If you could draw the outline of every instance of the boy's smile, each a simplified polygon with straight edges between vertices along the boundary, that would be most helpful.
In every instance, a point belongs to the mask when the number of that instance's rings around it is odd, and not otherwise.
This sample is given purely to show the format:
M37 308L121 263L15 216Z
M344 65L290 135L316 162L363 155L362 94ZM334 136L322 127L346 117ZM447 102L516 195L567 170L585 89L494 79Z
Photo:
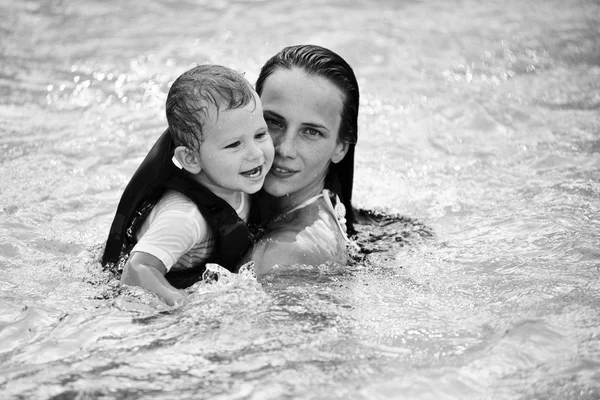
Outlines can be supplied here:
M254 168L251 170L244 172L240 173L243 175L249 178L257 178L261 176L262 170L262 166L259 166L261 167Z

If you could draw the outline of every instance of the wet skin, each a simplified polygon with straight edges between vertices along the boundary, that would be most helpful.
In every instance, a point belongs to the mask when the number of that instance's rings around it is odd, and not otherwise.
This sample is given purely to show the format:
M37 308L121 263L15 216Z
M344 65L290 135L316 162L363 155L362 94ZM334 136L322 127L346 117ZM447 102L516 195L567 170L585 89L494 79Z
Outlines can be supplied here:
M267 234L256 244L250 256L246 260L255 260L255 270L259 275L268 271L276 264L281 265L303 264L318 265L328 261L344 262L346 256L344 239L336 226L335 217L325 208L323 198L306 207L286 214L290 210L323 191L328 170L331 163L341 161L347 152L348 145L338 141L343 103L342 92L334 85L324 78L308 75L302 68L276 70L265 82L261 96L265 119L276 151L273 165L265 180L264 191L273 197L276 213L281 216L266 227Z
M279 69L267 78L261 96L265 119L275 147L275 156L273 165L265 180L264 191L278 198L278 203L282 210L290 209L322 191L330 162L340 162L347 150L347 145L338 142L338 133L341 121L342 101L342 93L338 88L326 79L309 75L300 68L288 69Z

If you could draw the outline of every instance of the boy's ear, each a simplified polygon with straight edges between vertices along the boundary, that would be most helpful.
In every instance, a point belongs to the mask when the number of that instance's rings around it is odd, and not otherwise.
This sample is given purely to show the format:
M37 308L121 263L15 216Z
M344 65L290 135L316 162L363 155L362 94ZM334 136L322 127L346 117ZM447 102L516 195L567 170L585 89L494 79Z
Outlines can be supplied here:
M336 164L340 162L345 156L349 148L349 144L345 142L338 142L334 151L334 153L331 158L331 161Z
M177 146L174 151L174 156L181 166L185 170L193 174L198 174L202 169L200 162L198 153L191 150L184 146Z

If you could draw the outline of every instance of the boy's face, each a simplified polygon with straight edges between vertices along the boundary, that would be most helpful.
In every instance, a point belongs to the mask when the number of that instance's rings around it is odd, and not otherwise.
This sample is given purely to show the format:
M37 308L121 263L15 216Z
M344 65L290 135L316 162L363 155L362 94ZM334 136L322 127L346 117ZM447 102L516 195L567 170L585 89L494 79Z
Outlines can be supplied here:
M204 132L204 139L200 145L199 158L201 169L197 179L218 195L226 196L238 191L249 193L256 193L262 186L266 175L271 167L274 155L274 147L263 117L263 110L259 97L255 94L255 102L251 102L243 108L228 110L221 110L217 113L213 107L208 113L211 120Z

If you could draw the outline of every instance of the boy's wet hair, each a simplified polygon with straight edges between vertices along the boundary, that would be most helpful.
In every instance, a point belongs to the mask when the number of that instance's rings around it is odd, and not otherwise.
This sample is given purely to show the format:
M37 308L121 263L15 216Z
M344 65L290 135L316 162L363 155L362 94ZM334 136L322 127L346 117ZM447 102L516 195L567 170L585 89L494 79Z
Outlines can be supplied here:
M255 101L251 84L239 73L229 68L218 65L200 65L189 70L177 78L172 85L169 91L166 102L166 115L170 131L176 146L184 146L193 150L199 150L202 141L206 123L209 119L209 111L216 110L218 116L219 111L242 108Z
M359 86L352 68L342 57L329 49L314 45L297 45L284 48L265 63L261 70L256 83L256 92L261 95L267 78L279 69L287 69L300 68L310 75L322 77L337 87L343 95L343 101L339 133L339 140L349 144L348 151L343 159L339 163L330 165L326 178L325 187L332 190L339 195L346 208L346 223L349 235L354 233L354 214L351 202L352 196L355 146L358 138Z

